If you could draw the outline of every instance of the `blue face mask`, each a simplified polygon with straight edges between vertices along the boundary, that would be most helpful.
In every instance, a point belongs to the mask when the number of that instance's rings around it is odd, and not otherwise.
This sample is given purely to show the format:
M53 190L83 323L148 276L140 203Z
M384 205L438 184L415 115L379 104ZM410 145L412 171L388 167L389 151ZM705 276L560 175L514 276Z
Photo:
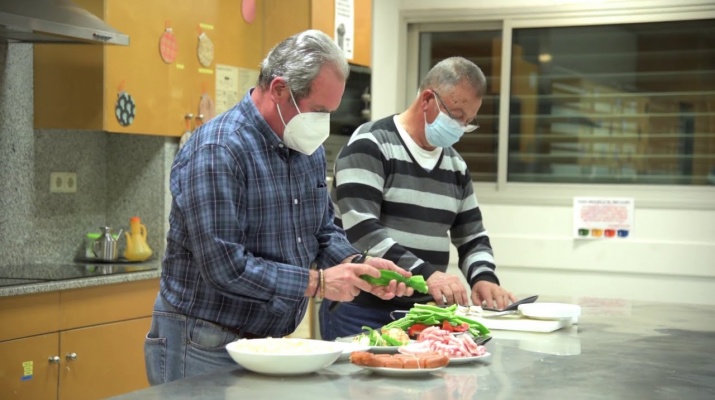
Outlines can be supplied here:
M450 147L459 141L465 130L460 126L458 122L451 118L439 109L439 114L431 124L426 121L426 113L424 113L425 121L425 127L426 139L432 146L441 147Z

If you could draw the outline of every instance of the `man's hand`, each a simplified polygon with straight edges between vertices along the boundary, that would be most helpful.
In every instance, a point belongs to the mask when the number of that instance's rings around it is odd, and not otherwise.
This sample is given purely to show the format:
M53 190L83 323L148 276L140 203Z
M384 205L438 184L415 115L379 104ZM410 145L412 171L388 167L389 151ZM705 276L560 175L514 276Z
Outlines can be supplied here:
M390 261L384 259L371 257L363 264L343 263L324 270L325 290L325 298L330 300L346 302L351 301L359 295L360 291L365 291L377 296L384 300L388 300L398 296L409 296L413 293L413 289L408 287L403 283L397 283L394 279L386 286L373 286L359 276L363 275L368 275L377 278L381 276L380 269L385 269L395 271L406 277L410 277L411 273L400 268Z
M359 295L360 291L369 291L373 290L373 286L359 277L362 275L369 275L377 278L381 275L378 269L366 264L361 264L343 263L324 270L324 290L325 298L335 301L349 302Z
M426 281L430 293L433 297L438 305L449 305L453 304L468 305L468 297L466 287L457 275L450 275L439 271L433 273Z
M474 305L476 305L498 309L502 309L518 299L510 292L504 289L500 286L494 283L487 281L478 281L472 289L471 298Z
M395 297L411 296L414 292L414 289L407 286L403 283L399 283L395 280L391 280L387 286L374 286L370 292L374 295L384 300L389 300ZM410 272L403 269L398 266L391 261L386 259L373 257L368 257L365 263L379 269L389 270L397 272L406 278L410 278L412 275Z

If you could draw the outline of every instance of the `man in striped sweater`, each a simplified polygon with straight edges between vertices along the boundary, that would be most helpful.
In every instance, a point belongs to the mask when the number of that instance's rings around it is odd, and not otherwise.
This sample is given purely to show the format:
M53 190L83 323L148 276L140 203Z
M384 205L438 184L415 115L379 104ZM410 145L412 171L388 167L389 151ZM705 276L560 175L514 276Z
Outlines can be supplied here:
M486 79L483 73L474 63L461 57L452 57L439 62L425 76L416 99L404 113L364 124L356 130L336 161L332 196L337 223L342 226L352 244L360 250L369 249L369 255L388 259L415 275L425 276L430 294L383 300L365 292L338 308L329 306L334 302L324 299L320 311L321 336L325 341L361 332L362 325L377 328L391 321L389 313L396 309L408 309L412 304L433 301L439 304L475 304L503 308L516 298L499 286L493 253L466 163L452 146L464 133L476 130L475 120L485 92ZM471 288L471 294L457 276L446 273L449 262L450 240L458 250L460 268Z

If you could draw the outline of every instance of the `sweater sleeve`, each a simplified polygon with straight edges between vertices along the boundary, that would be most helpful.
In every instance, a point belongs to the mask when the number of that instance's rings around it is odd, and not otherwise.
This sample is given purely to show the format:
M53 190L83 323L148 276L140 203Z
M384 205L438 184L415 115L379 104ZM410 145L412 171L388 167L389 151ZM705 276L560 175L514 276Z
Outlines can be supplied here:
M475 195L469 171L465 169L463 174L466 178L463 187L463 197L460 209L453 226L450 231L452 242L458 250L460 268L471 288L479 281L484 280L499 284L499 281L495 272L496 267L493 251L487 231L484 226L482 214Z

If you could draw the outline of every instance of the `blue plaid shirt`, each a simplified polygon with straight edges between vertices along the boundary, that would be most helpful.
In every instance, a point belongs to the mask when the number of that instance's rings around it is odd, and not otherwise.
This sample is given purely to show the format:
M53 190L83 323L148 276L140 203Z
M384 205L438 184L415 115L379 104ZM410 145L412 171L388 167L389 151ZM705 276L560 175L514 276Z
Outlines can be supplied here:
M334 215L326 183L326 158L322 145L311 157L289 150L263 119L251 99L249 92L236 106L200 127L178 153L171 170L170 189L173 197L166 251L162 265L161 292L168 302L185 314L258 335L278 337L294 332L306 312L308 300L304 293L308 285L310 264L314 262L321 268L332 266L358 251L350 245L342 230L333 224Z

